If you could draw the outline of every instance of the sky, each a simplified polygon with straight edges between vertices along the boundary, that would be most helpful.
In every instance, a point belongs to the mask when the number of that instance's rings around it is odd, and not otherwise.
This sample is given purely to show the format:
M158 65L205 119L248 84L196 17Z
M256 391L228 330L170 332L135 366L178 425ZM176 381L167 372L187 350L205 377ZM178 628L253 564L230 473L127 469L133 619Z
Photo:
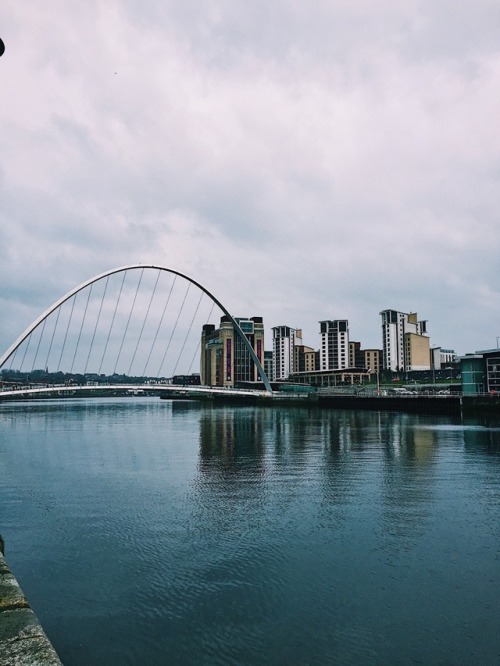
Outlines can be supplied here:
M6 47L0 63L0 354L44 310L79 283L112 268L133 263L157 264L185 273L208 288L235 317L263 316L268 350L272 348L271 327L285 325L303 329L303 343L318 349L320 319L349 319L350 338L366 348L381 347L381 309L415 312L427 321L431 344L453 349L459 354L496 347L500 330L500 7L498 0L310 0L252 0L106 0L46 0L27 3L5 0L0 4L0 35Z

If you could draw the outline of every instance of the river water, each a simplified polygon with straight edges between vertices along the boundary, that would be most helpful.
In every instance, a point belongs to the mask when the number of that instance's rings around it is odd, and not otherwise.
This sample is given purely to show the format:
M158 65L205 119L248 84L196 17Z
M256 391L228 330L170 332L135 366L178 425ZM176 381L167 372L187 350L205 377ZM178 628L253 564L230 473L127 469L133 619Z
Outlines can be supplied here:
M0 403L0 531L6 540L6 558L65 665L316 664L413 664L496 665L500 663L500 424L443 417L299 408L230 407L139 398Z

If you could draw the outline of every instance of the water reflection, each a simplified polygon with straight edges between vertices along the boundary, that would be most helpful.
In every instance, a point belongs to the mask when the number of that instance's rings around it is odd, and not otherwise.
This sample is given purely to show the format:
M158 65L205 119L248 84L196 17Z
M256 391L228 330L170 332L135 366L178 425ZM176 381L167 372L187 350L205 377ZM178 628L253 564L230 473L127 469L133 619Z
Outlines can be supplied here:
M257 409L253 407L236 409L222 406L213 407L207 404L200 412L200 430L199 434L200 456L202 463L217 460L224 464L238 460L242 461L250 456L258 459L262 457L264 446L264 431L262 419L258 417Z
M500 463L498 425L443 417L299 408L234 407L147 399L129 401L124 399L0 406L0 482L3 530L8 532L9 558L66 664L139 663L310 664L497 663L500 648L497 628L499 623Z
M468 448L470 453L477 452L486 453L492 455L500 455L500 417L493 418L490 416L482 417L467 417L464 421L464 441Z

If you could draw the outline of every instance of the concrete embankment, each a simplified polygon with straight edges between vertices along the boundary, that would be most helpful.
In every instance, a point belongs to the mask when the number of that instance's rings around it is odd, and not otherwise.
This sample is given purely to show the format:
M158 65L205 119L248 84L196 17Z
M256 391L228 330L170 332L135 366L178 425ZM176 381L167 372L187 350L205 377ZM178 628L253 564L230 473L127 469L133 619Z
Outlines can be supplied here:
M411 413L430 414L471 415L485 413L500 415L500 396L493 396L487 395L479 396L365 396L342 394L318 396L319 407L343 409L372 410L383 411L395 411Z
M460 398L447 396L443 397L418 396L413 397L385 396L332 395L319 397L319 406L324 407L346 409L390 411L399 411L413 413L436 414L461 414Z
M14 576L10 570L4 558L3 540L0 535L0 665L5 666L62 666L61 661L43 630Z

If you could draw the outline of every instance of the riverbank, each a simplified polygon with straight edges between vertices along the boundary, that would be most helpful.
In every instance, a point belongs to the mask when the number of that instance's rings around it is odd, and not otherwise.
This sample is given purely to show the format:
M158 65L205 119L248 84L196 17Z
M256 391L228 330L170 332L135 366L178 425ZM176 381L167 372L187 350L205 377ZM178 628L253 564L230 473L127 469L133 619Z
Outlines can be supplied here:
M4 558L3 540L0 535L0 663L4 666L62 666L61 661L43 630L21 589L16 579L10 570Z
M378 395L374 393L369 395L344 392L290 393L277 391L271 395L259 394L209 393L179 391L179 393L170 393L159 396L165 400L183 400L208 401L214 405L233 405L284 406L314 406L326 409L339 409L400 412L419 414L440 415L466 415L478 413L500 414L500 395L492 395L470 396L429 394L425 395L411 394Z
M479 413L498 414L500 417L500 396L496 395L473 396L449 395L430 395L426 396L412 395L391 396L381 395L366 396L347 394L331 394L317 397L319 406L325 408L385 411L394 411L421 414L465 415Z

